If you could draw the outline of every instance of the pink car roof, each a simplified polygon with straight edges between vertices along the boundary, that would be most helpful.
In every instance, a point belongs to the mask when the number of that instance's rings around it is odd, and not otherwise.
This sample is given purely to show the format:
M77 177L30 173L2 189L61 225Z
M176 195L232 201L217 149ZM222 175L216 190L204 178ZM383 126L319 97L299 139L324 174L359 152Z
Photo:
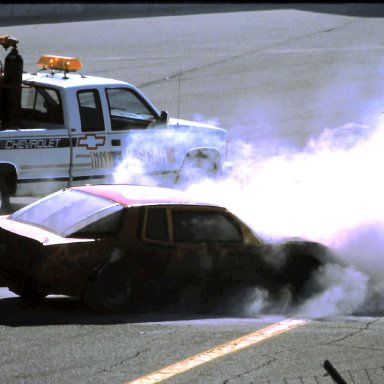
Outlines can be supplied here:
M125 185L106 185L93 185L77 187L72 187L71 189L79 190L115 201L126 206L160 204L187 204L212 206L212 204L194 199L186 193L182 191L168 188L147 186Z

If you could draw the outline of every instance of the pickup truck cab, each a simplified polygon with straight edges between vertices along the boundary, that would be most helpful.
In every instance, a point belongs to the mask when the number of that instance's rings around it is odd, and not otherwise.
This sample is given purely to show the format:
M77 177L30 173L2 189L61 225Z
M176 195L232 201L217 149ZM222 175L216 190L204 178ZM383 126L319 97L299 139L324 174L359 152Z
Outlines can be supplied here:
M15 45L5 61L4 73L0 73L0 169L0 209L4 209L9 201L10 196L41 196L68 186L90 183L125 183L170 185L177 183L189 182L192 175L205 176L216 176L227 166L225 161L227 134L225 130L211 125L169 118L167 112L158 110L142 92L133 85L126 82L100 77L86 76L77 72L83 66L77 58L43 55L37 63L42 69L36 73L22 73L19 85L7 84L7 69L12 72L12 59L20 59Z

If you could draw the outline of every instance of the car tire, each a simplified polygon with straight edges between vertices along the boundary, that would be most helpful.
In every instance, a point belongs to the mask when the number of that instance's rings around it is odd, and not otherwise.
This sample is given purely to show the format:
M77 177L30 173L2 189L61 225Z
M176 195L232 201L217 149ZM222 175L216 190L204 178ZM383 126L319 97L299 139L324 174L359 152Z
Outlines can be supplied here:
M105 266L91 277L83 293L82 298L83 302L89 307L96 312L106 312L117 311L128 308L131 301L132 293L132 280L126 267L120 262L114 262Z
M22 301L32 304L36 304L42 301L47 296L46 294L42 292L26 286L24 286L24 287L16 291L12 291L20 297Z
M6 182L4 177L0 175L0 213L4 213L8 212L10 203L10 196L9 189Z
M315 273L323 264L317 258L310 254L293 254L287 260L286 265L282 272L284 283L288 285L293 295L293 300L296 302L306 298L318 291L318 288L313 278Z

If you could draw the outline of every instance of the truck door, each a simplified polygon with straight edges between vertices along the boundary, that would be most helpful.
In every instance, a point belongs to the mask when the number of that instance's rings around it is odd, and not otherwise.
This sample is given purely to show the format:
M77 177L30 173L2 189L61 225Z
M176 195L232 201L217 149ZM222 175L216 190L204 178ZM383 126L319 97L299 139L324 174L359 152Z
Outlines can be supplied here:
M134 89L121 87L117 88L106 88L106 94L109 107L112 149L121 153L121 161L116 171L115 177L117 182L139 182L142 180L137 178L138 175L149 175L165 173L170 171L174 171L178 168L175 156L175 132L172 130L168 130L166 124L159 124L159 114L143 96Z
M73 184L96 183L109 182L113 163L112 155L110 149L110 142L107 138L107 133L105 129L104 119L102 105L99 91L96 89L83 89L76 92L80 123L80 132L75 133L76 139L75 141L76 145L72 148L73 152L71 165Z
M1 143L1 162L5 163L16 164L19 170L17 191L20 196L25 195L45 194L66 186L68 175L68 167L70 156L70 143L68 137L68 131L64 123L64 117L61 97L58 89L52 87L25 85L22 89L22 94L20 114L20 125L19 129L3 131Z

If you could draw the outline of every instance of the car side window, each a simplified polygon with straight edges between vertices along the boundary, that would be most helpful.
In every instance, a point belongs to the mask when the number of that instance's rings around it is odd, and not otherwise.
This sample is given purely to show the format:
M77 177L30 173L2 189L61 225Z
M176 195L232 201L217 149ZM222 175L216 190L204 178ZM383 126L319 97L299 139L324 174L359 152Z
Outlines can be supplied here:
M167 215L165 208L147 208L146 216L145 239L156 241L160 241L164 242L169 240L168 232Z
M109 108L111 123L111 129L115 131L119 130L134 129L143 129L156 122L157 118L156 114L142 98L132 90L127 88L110 88L106 90Z
M196 210L178 210L174 209L172 212L173 224L173 230L174 242L186 243L205 242L238 243L243 243L243 238L241 229L232 216L229 215L224 212Z
M114 212L109 215L94 221L74 234L71 234L71 237L104 237L114 235L119 230L124 210L121 209L115 212Z
M77 92L78 103L81 123L81 128L82 132L99 131L105 131L102 109L101 105L100 96L97 90L83 90Z

